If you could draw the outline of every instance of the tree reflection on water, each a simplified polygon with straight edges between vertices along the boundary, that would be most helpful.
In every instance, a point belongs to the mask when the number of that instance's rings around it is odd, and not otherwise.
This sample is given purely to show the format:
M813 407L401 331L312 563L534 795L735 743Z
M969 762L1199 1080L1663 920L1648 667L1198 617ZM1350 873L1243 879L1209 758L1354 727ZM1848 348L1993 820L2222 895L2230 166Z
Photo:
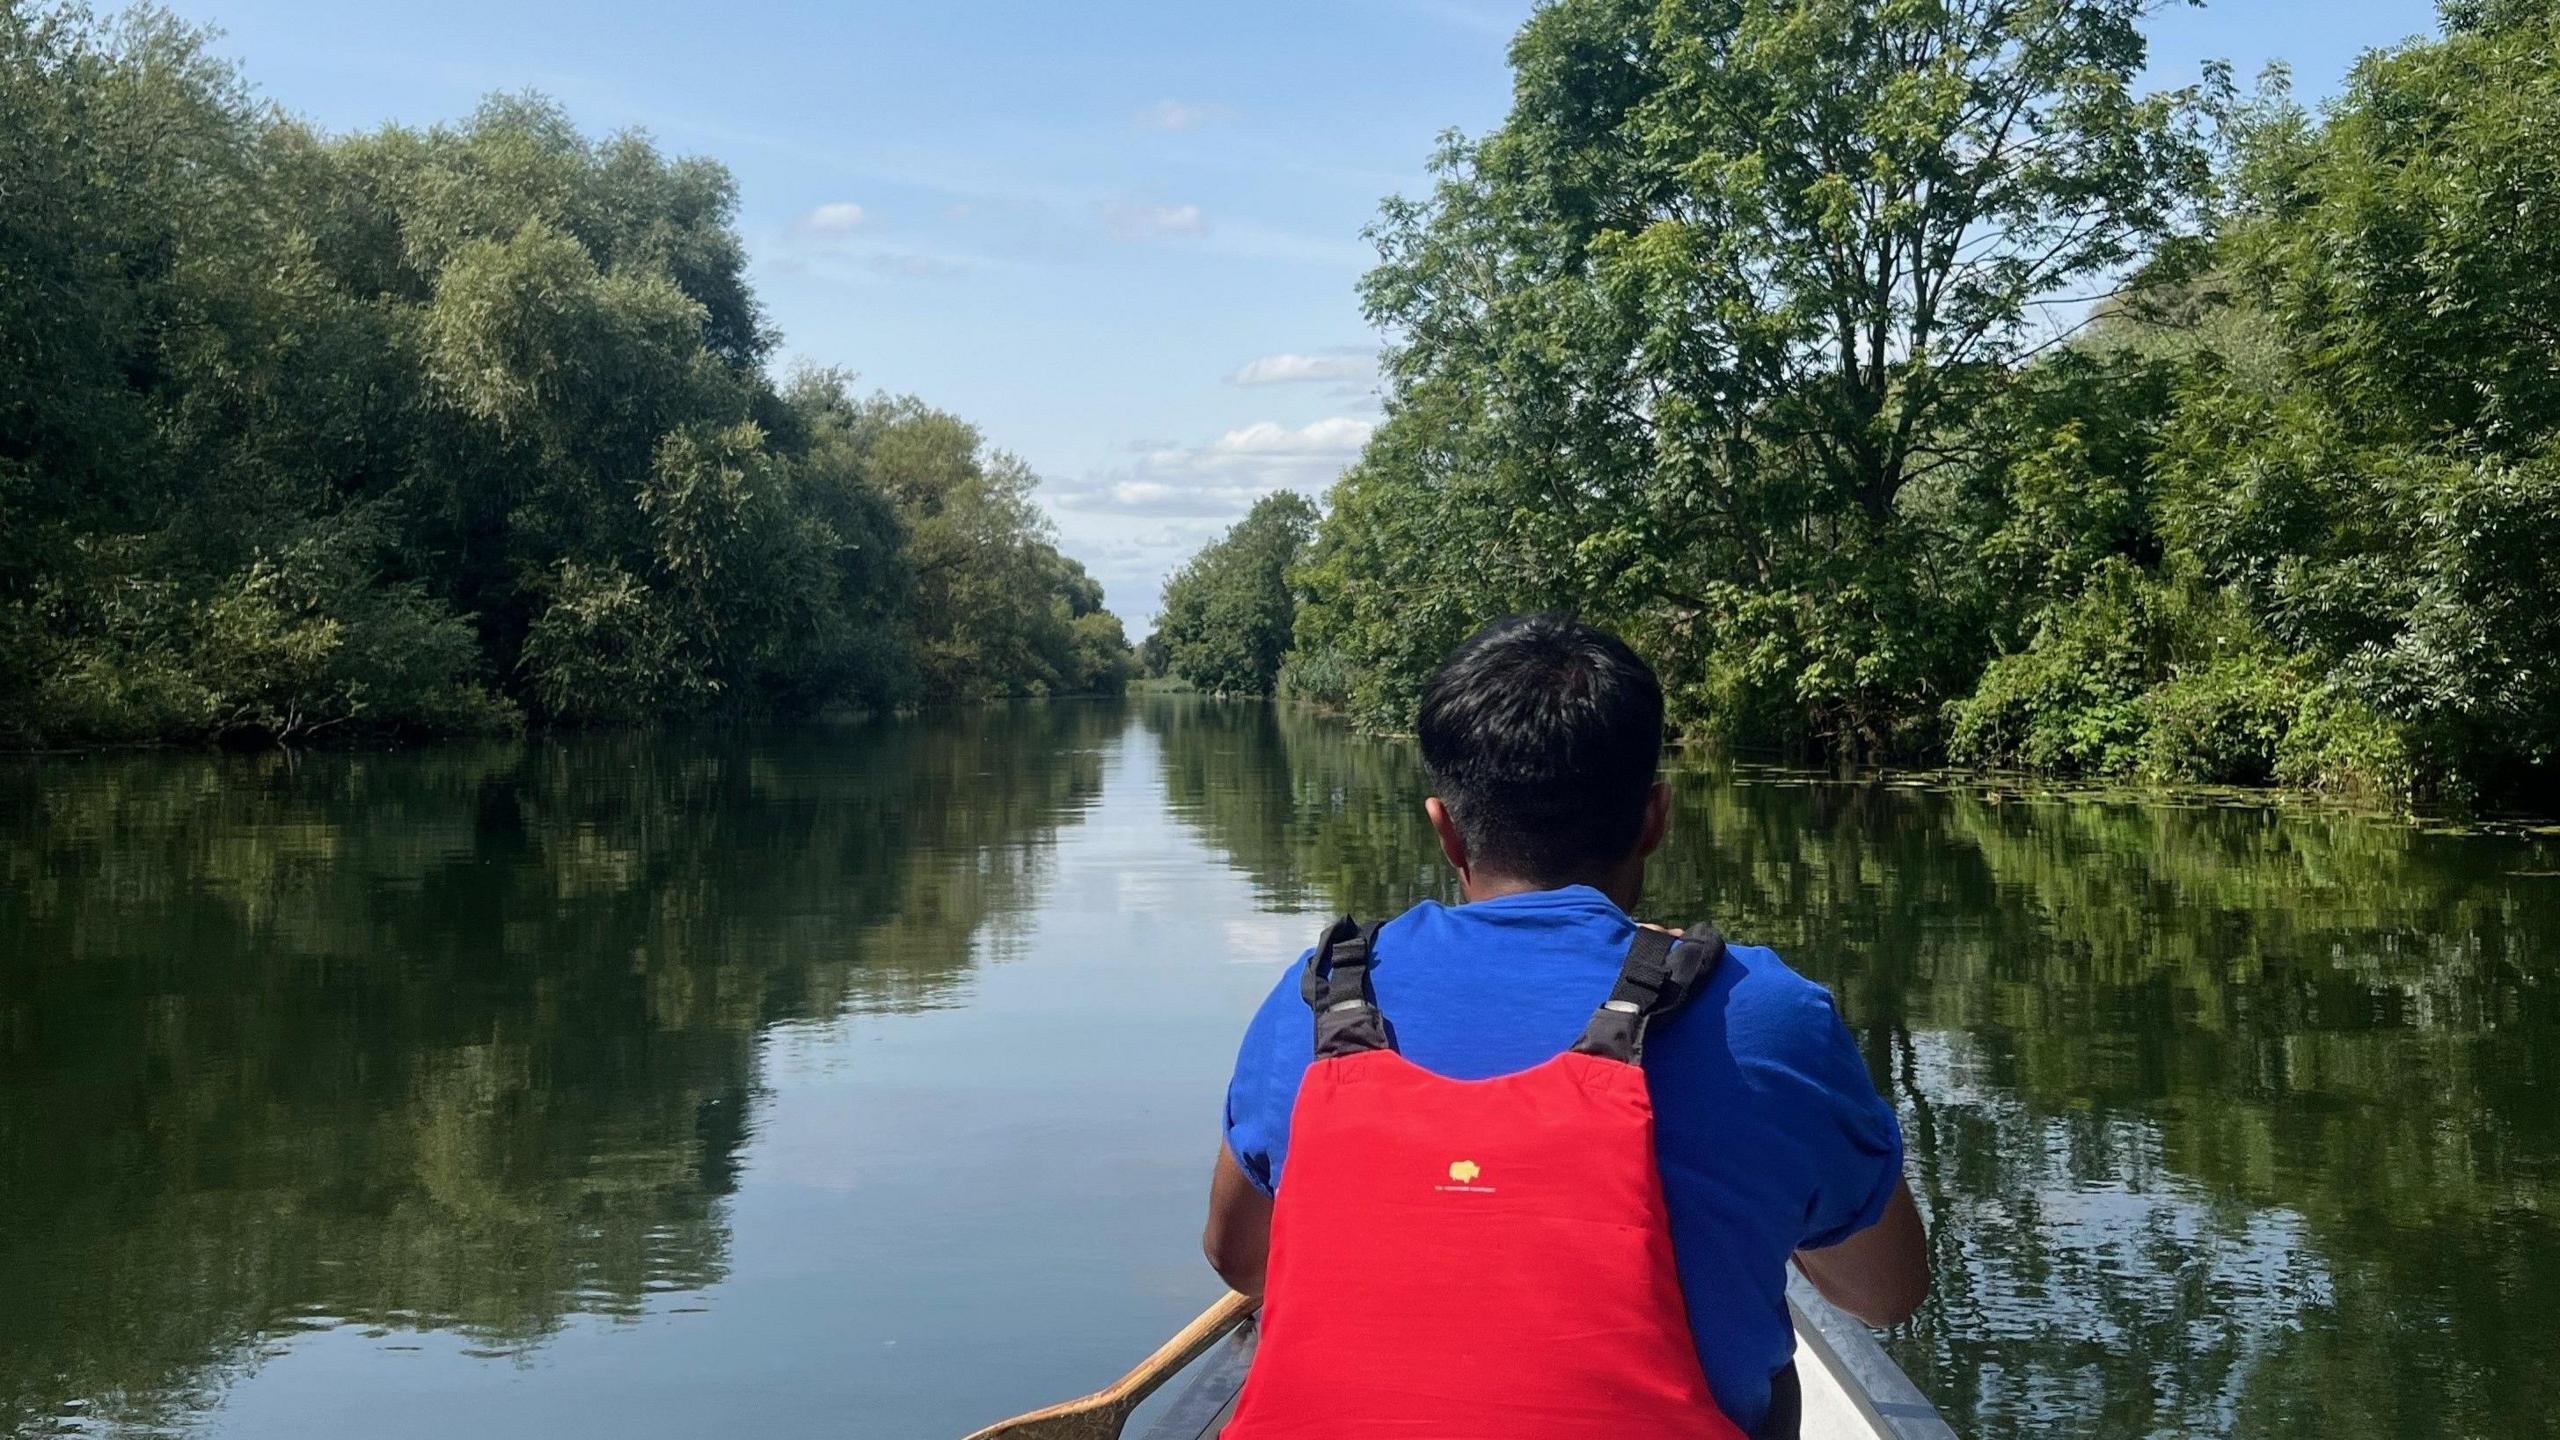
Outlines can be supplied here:
M1774 946L1837 992L1907 1130L1913 1174L1934 1226L1937 1297L1893 1342L1897 1354L1966 1435L2539 1436L2560 1406L2560 1325L2547 1301L2560 1285L2560 852L2550 839L2447 833L2322 810L2009 792L1684 763L1670 845L1650 870L1650 908L1664 921L1710 916L1731 935ZM1301 711L1157 705L1141 713L1158 734L1175 812L1237 863L1275 910L1333 905L1381 915L1449 889L1427 830L1413 818L1426 788L1410 745L1365 741Z
M692 740L596 738L381 754L220 759L159 755L15 767L0 774L0 935L0 1250L0 1433L70 1409L136 1429L173 1424L285 1335L325 1325L454 1328L489 1353L535 1344L574 1313L637 1316L655 1295L719 1280L738 1150L754 1119L757 1034L777 1020L957 1004L975 951L1023 901L1058 827L1096 794L1114 710L1066 705L1002 707L851 730Z
M1021 705L826 730L547 741L367 755L118 757L12 765L0 788L0 1433L181 1428L302 1329L450 1330L483 1354L524 1356L582 1313L627 1321L726 1274L741 1158L762 1111L759 1037L790 1021L971 1006L986 958L1017 953L1058 839L1129 765L1156 764L1166 816L1126 818L1112 844L1172 855L1188 830L1276 916L1340 907L1382 916L1449 886L1418 810L1426 786L1410 746L1362 739L1302 711L1153 698L1130 705ZM2560 844L2527 836L2442 834L2323 811L2022 794L1683 763L1673 843L1652 874L1653 911L1773 945L1837 992L1907 1129L1915 1181L1935 1226L1936 1299L1892 1344L1966 1435L2531 1436L2560 1408L2560 1225ZM1229 934L1223 876L1184 882L1188 861L1154 873L1145 903Z

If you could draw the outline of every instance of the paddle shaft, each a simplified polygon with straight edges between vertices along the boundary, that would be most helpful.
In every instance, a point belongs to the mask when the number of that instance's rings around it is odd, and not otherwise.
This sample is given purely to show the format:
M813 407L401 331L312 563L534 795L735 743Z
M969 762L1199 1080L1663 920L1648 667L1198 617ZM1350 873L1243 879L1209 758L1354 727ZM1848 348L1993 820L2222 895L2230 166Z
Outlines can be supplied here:
M1115 1440L1138 1404L1250 1317L1258 1302L1231 1291L1160 1346L1154 1353L1113 1384L1090 1395L1004 1420L973 1433L965 1440Z

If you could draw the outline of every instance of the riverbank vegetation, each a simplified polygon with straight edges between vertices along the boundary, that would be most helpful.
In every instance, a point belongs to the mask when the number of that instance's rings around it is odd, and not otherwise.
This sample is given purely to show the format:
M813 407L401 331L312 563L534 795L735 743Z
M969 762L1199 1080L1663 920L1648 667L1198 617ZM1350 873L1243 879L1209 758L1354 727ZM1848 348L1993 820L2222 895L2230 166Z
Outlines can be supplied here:
M748 287L730 176L715 162L664 156L640 135L591 139L546 101L502 96L459 125L328 136L260 104L189 28L149 9L104 22L80 9L0 1L0 744L311 734L359 729L435 731L896 706L923 700L1118 689L1131 665L1096 581L1058 550L1031 498L1034 476L960 420L911 399L859 396L842 375L767 376L777 337Z
M2560 722L2560 12L2544 0L2448 3L2441 36L2370 55L2320 112L2293 102L2279 74L2244 96L2226 75L2144 94L2146 1L1879 4L1874 0L1556 0L1514 42L1515 107L1494 134L1446 143L1430 195L1389 205L1365 302L1388 336L1386 421L1332 496L1295 583L1293 637L1279 689L1400 729L1431 663L1489 614L1566 607L1619 627L1662 666L1677 723L1693 738L1871 761L1942 761L2169 781L2256 782L2518 802L2550 796Z

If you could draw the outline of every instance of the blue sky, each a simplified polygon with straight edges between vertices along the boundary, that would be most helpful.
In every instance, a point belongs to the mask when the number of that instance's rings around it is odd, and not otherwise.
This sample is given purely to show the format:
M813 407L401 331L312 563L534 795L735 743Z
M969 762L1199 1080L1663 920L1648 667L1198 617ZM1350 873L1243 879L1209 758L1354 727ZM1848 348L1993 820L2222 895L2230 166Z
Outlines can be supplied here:
M458 118L488 91L534 89L561 101L592 132L642 127L670 151L717 156L738 176L753 282L785 340L779 365L826 364L958 412L1038 469L1065 548L1095 570L1135 636L1145 630L1164 574L1265 490L1287 485L1318 495L1362 442L1377 413L1355 283L1371 257L1359 234L1385 195L1419 190L1435 135L1451 126L1478 134L1499 122L1509 95L1504 49L1529 0L1189 0L997 0L498 3L478 0L392 6L311 0L176 0L175 11L225 32L219 44L267 98L334 130ZM2205 10L2169 9L2153 25L2155 75L2176 84L2218 56L2251 74L2272 58L2290 62L2306 98L2329 94L2357 52L2432 29L2431 0L2228 1Z

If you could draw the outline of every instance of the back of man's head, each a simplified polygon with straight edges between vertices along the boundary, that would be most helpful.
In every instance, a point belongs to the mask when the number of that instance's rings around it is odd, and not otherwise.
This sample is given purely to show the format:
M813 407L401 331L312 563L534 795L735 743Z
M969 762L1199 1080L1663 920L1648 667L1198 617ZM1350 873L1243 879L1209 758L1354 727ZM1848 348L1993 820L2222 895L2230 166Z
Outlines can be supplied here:
M1639 842L1663 742L1663 697L1653 670L1615 635L1563 615L1530 615L1497 621L1451 652L1423 689L1418 724L1421 749L1437 795L1450 812L1475 869L1552 885L1588 877L1625 859Z

